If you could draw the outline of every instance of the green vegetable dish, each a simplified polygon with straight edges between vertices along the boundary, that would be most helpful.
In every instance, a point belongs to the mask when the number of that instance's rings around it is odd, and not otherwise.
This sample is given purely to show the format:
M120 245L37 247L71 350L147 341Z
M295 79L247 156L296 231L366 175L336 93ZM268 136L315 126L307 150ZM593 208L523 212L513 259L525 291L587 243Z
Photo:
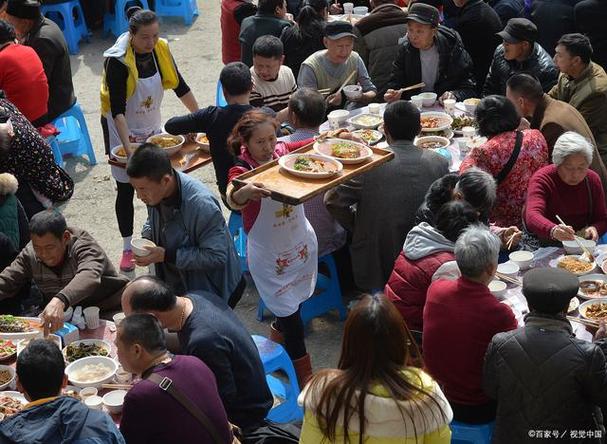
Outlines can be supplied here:
M69 363L85 357L92 356L109 356L109 351L106 346L95 344L77 343L79 344L71 344L67 346L66 353L66 359Z
M33 330L30 325L26 320L18 318L14 316L10 315L0 315L0 332L5 333L20 333L25 332Z

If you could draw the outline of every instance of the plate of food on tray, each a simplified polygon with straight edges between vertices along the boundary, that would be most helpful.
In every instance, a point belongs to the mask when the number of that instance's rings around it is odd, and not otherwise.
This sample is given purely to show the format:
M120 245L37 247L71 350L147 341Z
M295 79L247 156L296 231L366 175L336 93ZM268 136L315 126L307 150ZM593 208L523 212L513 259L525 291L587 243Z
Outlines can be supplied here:
M363 140L369 145L373 145L379 142L383 138L383 134L380 131L372 129L361 129L353 131L352 130L352 134L355 134Z
M11 358L15 356L17 352L17 347L13 341L9 339L0 339L0 362Z
M475 118L471 116L463 115L453 117L451 128L454 131L455 135L462 135L462 128L469 126L476 128L479 128Z
M581 317L589 320L597 322L602 321L607 321L607 298L599 298L586 301L579 306L578 311Z
M342 163L330 157L318 154L292 154L280 157L278 162L281 168L290 174L300 177L316 179L332 177L340 173L343 169Z
M8 339L12 340L25 339L29 339L42 336L43 331L41 322L39 318L27 317L19 317L11 315L0 315L0 339Z
M579 287L578 296L585 299L594 299L603 297L607 297L607 276L603 274L594 273L596 274L589 274L579 277Z
M596 263L583 260L580 255L562 255L557 258L550 261L550 266L556 268L561 268L566 270L578 276L581 276L592 273L596 268Z
M15 391L5 391L0 393L0 412L6 417L11 416L23 410L25 406L28 402L23 394L19 392Z
M372 157L373 153L372 149L360 143L348 140L340 139L325 139L323 140L318 140L315 142L313 147L315 152L323 156L329 157L342 163L343 164L356 164L361 163Z
M423 112L420 117L421 127L421 132L432 132L443 131L449 128L453 122L453 118L449 115L443 112Z
M63 349L63 354L67 362L70 363L83 358L91 356L109 356L111 351L111 344L105 340L97 339L85 339L81 340L78 340L71 343Z
M164 149L166 153L170 156L178 152L182 147L185 142L185 137L182 135L173 135L166 133L162 133L160 134L154 135L148 138L146 142L154 144Z
M348 119L348 123L358 129L374 129L378 127L383 121L382 117L378 115L369 113L362 113L364 114L359 114Z

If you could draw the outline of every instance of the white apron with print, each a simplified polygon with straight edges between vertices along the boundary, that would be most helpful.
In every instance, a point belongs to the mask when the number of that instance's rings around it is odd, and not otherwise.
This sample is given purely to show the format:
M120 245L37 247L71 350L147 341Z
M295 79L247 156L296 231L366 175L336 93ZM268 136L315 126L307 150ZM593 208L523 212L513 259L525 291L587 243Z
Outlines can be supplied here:
M133 95L127 100L126 105L125 117L129 131L129 136L131 143L143 143L149 137L162 131L161 111L160 110L161 104L164 94L160 72L156 64L157 71L155 75L151 77L137 80L137 85ZM110 111L107 117L109 134L110 148L117 146L122 144L117 131L114 120ZM116 181L124 183L129 183L125 168L111 166L112 175Z
M248 235L247 252L249 269L259 293L269 310L278 317L286 317L296 312L300 304L312 295L316 286L318 263L318 251L316 234L305 216L303 205L292 206L263 197L259 214Z

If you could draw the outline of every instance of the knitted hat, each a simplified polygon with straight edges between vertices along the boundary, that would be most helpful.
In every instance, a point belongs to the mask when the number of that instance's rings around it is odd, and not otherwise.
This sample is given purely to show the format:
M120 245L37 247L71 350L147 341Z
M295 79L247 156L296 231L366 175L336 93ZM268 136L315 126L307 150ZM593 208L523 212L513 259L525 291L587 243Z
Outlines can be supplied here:
M537 312L548 314L556 314L565 310L568 306L571 299L578 293L579 285L579 281L577 277L571 273L565 270L554 268L537 268L526 273L523 279L523 293L530 307Z
M30 19L34 20L40 18L40 2L36 0L8 0L7 8L6 13L14 17L25 19Z

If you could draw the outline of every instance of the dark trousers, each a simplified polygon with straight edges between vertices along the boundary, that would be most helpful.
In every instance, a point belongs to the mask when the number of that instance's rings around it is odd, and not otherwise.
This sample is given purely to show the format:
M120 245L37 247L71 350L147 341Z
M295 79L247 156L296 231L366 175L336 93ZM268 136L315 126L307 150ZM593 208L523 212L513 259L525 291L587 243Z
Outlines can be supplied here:
M243 294L246 287L246 280L244 276L245 275L243 275L236 288L232 293L228 301L228 304L230 308L234 309L242 297Z
M459 404L449 401L454 414L453 420L469 424L484 424L495 420L497 405L495 401L489 401L488 403L480 405L471 405Z
M134 218L134 206L133 202L134 196L134 189L130 183L126 183L116 182L117 188L117 192L115 204L115 210L119 228L122 238L132 236L133 232Z
M276 326L282 333L284 337L284 346L292 361L304 357L307 353L304 340L304 327L300 311L300 307L296 312L289 316L276 318Z
M18 198L22 205L26 213L28 219L31 219L33 215L45 209L43 205L37 200L30 187L28 183L25 180L21 179L19 181L19 186L16 193L16 197Z

